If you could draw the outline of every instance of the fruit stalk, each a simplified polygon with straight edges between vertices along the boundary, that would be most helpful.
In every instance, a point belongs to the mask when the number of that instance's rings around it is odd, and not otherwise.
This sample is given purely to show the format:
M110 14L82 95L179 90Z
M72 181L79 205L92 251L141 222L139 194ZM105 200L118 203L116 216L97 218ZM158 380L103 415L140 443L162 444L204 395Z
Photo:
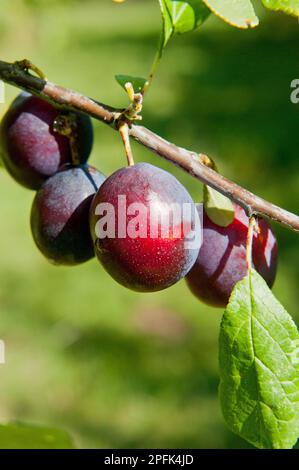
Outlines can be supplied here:
M252 255L253 239L254 231L256 224L256 220L255 216L251 216L249 220L249 221L246 244L246 259L247 271L251 270L252 266Z
M125 122L119 125L119 132L123 142L127 159L129 167L134 165L134 160L129 137L128 124Z
M223 194L242 207L249 214L265 216L295 231L299 231L299 216L289 212L259 197L231 181L199 161L198 153L187 150L172 144L143 126L139 126L132 124L129 130L130 136L151 151L173 163L196 178ZM8 83L31 93L63 109L71 111L79 111L105 123L117 131L117 119L124 110L111 107L89 98L76 92L57 85L32 75L20 67L19 63L11 63L0 61L0 79Z

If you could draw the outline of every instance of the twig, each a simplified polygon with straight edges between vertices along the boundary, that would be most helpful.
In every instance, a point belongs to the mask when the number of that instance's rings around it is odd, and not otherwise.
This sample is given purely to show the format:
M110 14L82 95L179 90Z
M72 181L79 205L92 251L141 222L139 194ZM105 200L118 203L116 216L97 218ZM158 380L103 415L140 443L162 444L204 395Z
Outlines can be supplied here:
M212 187L244 208L250 217L254 214L268 217L295 231L299 231L299 216L289 212L265 200L236 184L202 163L206 161L202 155L177 146L171 143L144 127L132 124L129 130L129 135L138 142L153 152L178 166L204 183ZM110 107L71 90L59 86L26 72L18 63L8 63L0 60L0 80L29 92L63 109L82 112L109 125L113 129L118 130L117 121L123 110Z

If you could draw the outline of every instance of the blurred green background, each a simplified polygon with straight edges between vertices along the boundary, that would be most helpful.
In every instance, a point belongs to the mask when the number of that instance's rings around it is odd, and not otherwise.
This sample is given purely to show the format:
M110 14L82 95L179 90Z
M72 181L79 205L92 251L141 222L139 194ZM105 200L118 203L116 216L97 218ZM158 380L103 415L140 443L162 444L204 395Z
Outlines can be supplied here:
M55 268L48 264L34 247L29 228L29 215L33 194L14 183L4 171L0 171L0 338L6 342L6 365L0 365L0 421L18 420L58 427L69 431L79 447L143 447L246 448L247 444L229 432L223 421L217 396L218 378L218 334L222 311L202 306L188 291L184 282L160 293L140 295L119 287L94 260L77 268ZM215 18L211 19L196 33L176 38L168 47L144 107L144 123L166 138L188 148L207 153L214 157L223 173L258 194L294 212L298 212L299 186L298 145L299 106L290 103L290 82L299 76L298 53L299 28L295 19L261 10L261 26L255 30L245 31L236 30ZM160 15L157 0L129 0L120 6L109 0L1 0L0 21L0 59L11 61L27 57L44 70L49 79L115 106L126 106L126 95L114 80L114 74L120 73L145 76L150 68L160 31ZM299 236L276 225L280 248L280 268L274 291L298 323ZM94 122L96 140L91 162L107 175L126 163L119 136L100 123ZM198 202L201 196L201 183L134 144L136 161L145 160L169 169L186 185ZM6 105L0 105L1 115L18 91L6 85Z

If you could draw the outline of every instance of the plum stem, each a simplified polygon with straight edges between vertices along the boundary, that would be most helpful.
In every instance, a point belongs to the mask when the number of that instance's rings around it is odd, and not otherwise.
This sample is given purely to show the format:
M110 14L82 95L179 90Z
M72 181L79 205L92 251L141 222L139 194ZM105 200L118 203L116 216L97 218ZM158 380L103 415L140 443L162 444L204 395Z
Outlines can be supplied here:
M131 124L128 130L130 136L149 150L171 162L202 182L223 194L242 207L249 214L255 213L256 215L265 216L299 233L299 216L285 210L265 200L233 182L200 161L198 157L199 153L179 147L142 126ZM81 112L107 124L114 130L118 130L119 118L124 111L101 103L72 90L60 86L28 73L17 63L4 62L0 60L0 80L24 90L64 110Z
M55 119L54 126L54 130L60 134L68 138L70 147L71 153L72 162L75 166L80 164L80 158L78 146L78 127L76 115L73 113L62 113Z
M127 122L120 122L119 127L119 132L123 142L128 163L129 166L134 166L134 160L130 142L129 134L129 130Z
M256 223L256 219L254 215L253 215L249 218L248 233L247 231L246 250L246 259L247 271L251 270L252 266L252 256L253 240L254 230Z

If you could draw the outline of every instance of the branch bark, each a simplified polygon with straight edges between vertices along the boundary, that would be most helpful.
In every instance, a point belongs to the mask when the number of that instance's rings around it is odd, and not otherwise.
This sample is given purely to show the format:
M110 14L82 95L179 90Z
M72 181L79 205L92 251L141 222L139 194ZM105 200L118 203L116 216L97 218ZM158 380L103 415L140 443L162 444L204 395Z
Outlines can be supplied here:
M263 199L231 181L204 164L205 155L196 153L177 146L167 141L143 126L132 124L129 131L131 137L151 151L173 163L202 182L212 187L244 208L248 215L258 215L265 216L295 231L299 231L299 216L289 212ZM0 80L29 92L65 110L78 111L85 113L117 130L117 118L122 110L111 107L87 97L75 91L70 90L33 75L20 66L20 63L11 63L0 61Z

